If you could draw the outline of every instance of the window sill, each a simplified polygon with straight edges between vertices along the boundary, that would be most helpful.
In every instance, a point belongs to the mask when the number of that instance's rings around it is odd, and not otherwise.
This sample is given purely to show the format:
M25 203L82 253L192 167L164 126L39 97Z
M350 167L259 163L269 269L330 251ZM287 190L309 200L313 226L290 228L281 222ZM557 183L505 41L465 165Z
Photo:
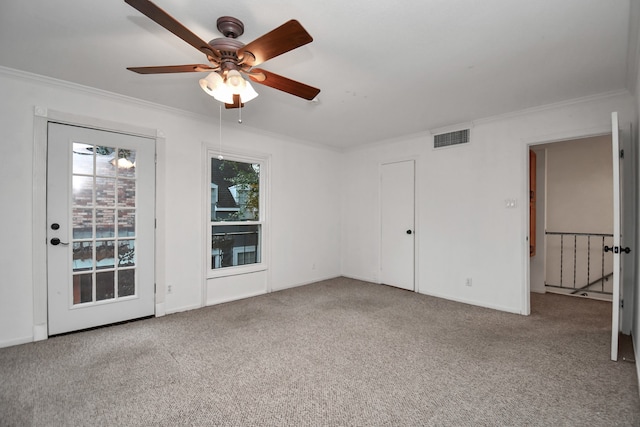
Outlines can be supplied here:
M207 275L207 279L211 279L223 277L240 275L253 273L267 270L267 265L263 263L244 266L228 267L213 270L209 270Z

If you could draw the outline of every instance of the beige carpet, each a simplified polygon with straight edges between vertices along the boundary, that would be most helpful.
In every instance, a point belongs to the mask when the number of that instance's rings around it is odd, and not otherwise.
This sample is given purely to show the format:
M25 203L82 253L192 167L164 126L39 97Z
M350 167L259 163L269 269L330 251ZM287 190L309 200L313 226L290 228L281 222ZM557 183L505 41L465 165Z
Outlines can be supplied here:
M554 295L532 295L532 316L526 317L456 303L380 285L340 278L263 296L168 316L53 338L45 341L0 350L0 426L167 426L190 425L275 426L640 426L640 403L634 363L609 361L610 303Z

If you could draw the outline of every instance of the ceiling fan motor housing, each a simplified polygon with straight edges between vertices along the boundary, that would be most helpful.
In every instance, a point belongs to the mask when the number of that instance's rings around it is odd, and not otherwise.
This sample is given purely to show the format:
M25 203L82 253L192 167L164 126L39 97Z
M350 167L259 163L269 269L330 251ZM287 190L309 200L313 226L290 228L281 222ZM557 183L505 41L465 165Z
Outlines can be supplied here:
M217 59L216 58L214 63L218 63L222 71L228 71L233 69L240 70L244 68L238 64L239 60L237 53L238 49L245 47L244 43L232 38L218 38L210 41L209 44L212 48L219 52L221 58Z

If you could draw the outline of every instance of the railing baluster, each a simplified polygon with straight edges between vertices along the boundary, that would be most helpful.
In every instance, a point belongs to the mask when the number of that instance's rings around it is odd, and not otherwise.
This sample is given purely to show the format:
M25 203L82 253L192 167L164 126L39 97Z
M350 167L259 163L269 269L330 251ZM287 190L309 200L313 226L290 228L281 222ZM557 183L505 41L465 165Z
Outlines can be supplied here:
M574 235L574 244L573 263L573 289L577 288L576 287L576 274L577 254L577 235Z
M602 265L601 270L602 274L601 285L601 291L604 292L604 280L605 282L604 276L605 278L604 269L605 259L604 254L605 254L604 250L601 251L602 255ZM605 236L602 236L602 248L604 248L605 244Z
M561 235L560 254L560 287L563 287L563 264L564 266L563 257L563 250L564 246L563 245L564 235Z
M587 283L590 283L590 243L591 235L587 236Z
M613 273L605 273L605 253L603 249L607 238L611 238L612 234L594 233L551 232L545 232L546 235L560 236L560 281L559 285L545 282L545 286L552 288L560 288L571 294L576 294L582 291L592 293L611 295L605 288L605 282ZM573 237L573 284L565 286L564 275L565 266L564 247L564 236ZM601 276L592 281L591 276L591 237L601 237ZM586 236L586 242L580 239L581 249L586 243L586 266L582 248L580 252L580 259L578 259L578 236ZM586 284L583 284L584 276L583 276L585 267L586 269ZM577 277L579 273L582 275L579 282ZM600 289L597 289L597 283L600 283ZM553 250L551 245L546 250ZM580 263L580 269L578 269L578 263ZM553 252L548 253L553 254Z

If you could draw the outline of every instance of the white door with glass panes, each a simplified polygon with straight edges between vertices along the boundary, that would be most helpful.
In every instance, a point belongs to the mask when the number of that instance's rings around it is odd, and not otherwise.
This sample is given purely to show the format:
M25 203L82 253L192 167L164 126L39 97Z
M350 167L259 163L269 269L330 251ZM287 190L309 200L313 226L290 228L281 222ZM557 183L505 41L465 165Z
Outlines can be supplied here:
M47 183L47 239L48 335L53 335L153 315L155 311L154 269L155 195L155 140L147 138L57 123L48 123Z

